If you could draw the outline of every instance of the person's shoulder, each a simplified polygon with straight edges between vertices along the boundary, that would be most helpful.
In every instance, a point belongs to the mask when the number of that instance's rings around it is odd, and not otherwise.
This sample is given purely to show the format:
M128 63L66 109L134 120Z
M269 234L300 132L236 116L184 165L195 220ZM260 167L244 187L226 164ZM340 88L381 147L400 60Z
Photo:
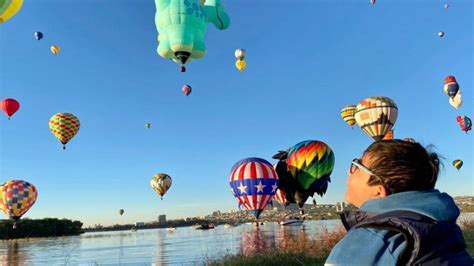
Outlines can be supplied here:
M338 242L331 252L326 262L326 265L365 265L388 264L396 265L397 257L392 254L392 249L389 248L390 232L386 230L381 230L370 228L359 228L350 230L342 240Z

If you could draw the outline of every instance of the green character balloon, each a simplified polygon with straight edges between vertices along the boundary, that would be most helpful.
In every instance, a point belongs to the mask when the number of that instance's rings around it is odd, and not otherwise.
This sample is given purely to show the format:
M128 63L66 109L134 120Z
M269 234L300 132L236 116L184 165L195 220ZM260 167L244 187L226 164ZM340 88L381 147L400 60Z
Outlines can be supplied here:
M184 65L190 62L194 59L202 58L206 53L206 47L204 41L208 23L212 22L218 29L223 30L229 27L230 20L224 9L220 0L155 0L156 9L155 22L158 33L158 40L159 44L157 50L158 53L161 57L172 60L181 65L181 72L185 71Z

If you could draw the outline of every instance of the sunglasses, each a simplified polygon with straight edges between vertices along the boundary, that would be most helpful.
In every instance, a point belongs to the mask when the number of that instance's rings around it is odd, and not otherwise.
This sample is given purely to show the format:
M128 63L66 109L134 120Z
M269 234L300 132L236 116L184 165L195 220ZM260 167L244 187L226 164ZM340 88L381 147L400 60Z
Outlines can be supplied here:
M357 169L360 169L369 174L372 176L376 177L381 184L383 184L383 181L381 177L373 173L374 172L362 164L361 160L357 158L356 158L352 160L349 172L351 174L355 173Z

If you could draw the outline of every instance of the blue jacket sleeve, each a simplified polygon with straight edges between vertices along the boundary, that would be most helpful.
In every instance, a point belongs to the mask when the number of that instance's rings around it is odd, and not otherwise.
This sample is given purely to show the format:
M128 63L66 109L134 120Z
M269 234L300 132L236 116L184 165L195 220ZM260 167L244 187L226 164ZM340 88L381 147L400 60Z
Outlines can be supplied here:
M326 261L325 265L396 265L398 256L403 249L405 245L403 236L400 234L383 230L360 228L349 231L343 239L334 247Z

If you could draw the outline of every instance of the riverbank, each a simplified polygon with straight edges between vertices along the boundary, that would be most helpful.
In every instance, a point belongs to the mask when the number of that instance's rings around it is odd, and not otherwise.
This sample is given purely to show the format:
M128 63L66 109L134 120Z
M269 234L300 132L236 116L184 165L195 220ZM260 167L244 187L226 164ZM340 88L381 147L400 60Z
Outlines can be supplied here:
M4 240L26 238L45 237L66 236L78 235L84 233L82 230L82 222L65 219L49 218L42 219L22 219L17 222L17 226L14 230L12 220L0 220L0 239Z
M271 250L259 250L253 253L246 253L243 249L239 254L227 255L218 260L210 260L205 264L214 266L221 265L227 266L248 265L253 265L257 266L266 265L287 265L291 266L308 265L324 265L326 259L334 245L344 236L345 230L340 228L333 232L328 232L318 240L312 239L300 239L294 242L290 241L291 245L280 245ZM474 257L474 222L463 223L463 233L467 247L467 251L471 257Z

